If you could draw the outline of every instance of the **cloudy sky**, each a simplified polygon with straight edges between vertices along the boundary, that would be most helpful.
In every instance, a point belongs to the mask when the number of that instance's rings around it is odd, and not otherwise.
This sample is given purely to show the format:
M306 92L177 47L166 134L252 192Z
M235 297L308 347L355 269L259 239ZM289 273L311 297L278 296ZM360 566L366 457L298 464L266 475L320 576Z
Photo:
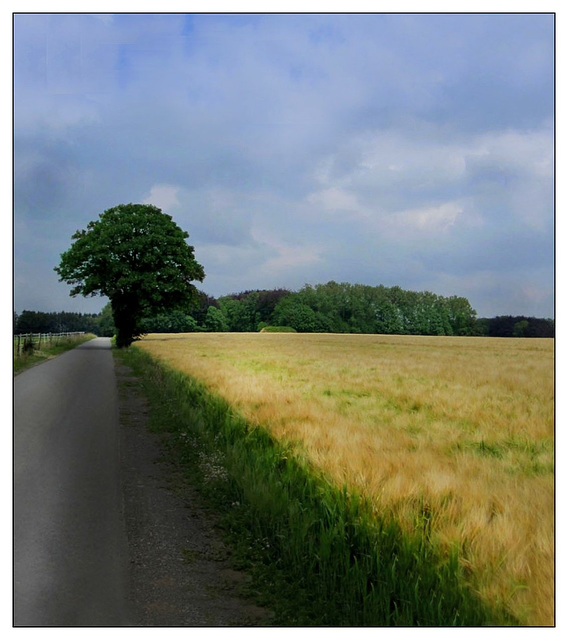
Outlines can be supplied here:
M467 297L480 316L515 315L554 316L554 272L554 24L553 15L469 14L276 15L90 14L19 14L14 17L14 276L15 310L98 312L106 302L103 298L72 298L53 270L77 229L118 203L147 202L162 208L186 231L207 276L197 287L213 296L257 288L298 287L330 281L385 285Z

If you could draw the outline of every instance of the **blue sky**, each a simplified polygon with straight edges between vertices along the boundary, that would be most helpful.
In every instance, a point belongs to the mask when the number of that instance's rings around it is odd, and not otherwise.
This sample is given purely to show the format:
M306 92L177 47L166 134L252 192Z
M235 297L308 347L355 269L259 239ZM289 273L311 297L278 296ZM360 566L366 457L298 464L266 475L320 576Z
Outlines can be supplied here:
M18 14L14 21L14 275L15 309L99 311L105 298L72 298L53 270L76 229L83 228L103 211L119 203L148 202L161 207L186 231L207 276L197 287L214 296L256 288L297 288L330 280L399 287L467 297L481 317L507 314L552 317L554 313L554 21L547 14L195 15L173 14Z

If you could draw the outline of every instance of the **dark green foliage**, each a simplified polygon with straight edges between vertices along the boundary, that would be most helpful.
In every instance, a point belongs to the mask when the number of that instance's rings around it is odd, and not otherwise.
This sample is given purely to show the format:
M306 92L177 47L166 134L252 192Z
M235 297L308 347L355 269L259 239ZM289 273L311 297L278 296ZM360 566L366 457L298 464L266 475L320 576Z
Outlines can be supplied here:
M273 624L304 626L470 626L516 624L505 613L487 607L466 587L456 550L443 557L430 542L431 514L427 503L420 506L414 534L404 534L398 525L373 513L369 504L354 491L337 489L287 445L277 441L263 428L250 426L228 403L210 393L201 383L153 361L149 355L136 348L120 356L143 377L144 388L149 399L152 423L157 431L169 434L166 440L171 458L220 514L222 527L234 547L233 558L238 567L247 569L253 577L252 588L261 603L269 606L277 613Z
M110 303L108 303L99 314L85 314L73 312L42 312L25 310L20 314L14 314L14 334L39 333L55 333L78 332L91 333L98 336L113 337L115 330Z
M25 338L23 344L22 349L22 353L25 355L29 355L33 353L34 349L34 344L32 339L30 338Z
M100 331L99 315L95 314L85 314L69 312L40 312L25 310L15 317L14 330L14 334L37 333L57 333L81 331L102 335Z
M62 254L60 265L54 269L63 281L74 286L70 295L102 295L109 298L117 331L117 347L127 346L143 332L140 323L143 318L184 307L197 300L197 291L190 281L195 280L202 281L205 275L202 266L195 261L192 247L186 243L187 233L178 227L169 216L153 205L139 204L127 204L108 209L97 220L89 223L86 230L77 231L72 237L74 241L70 249Z
M261 327L271 322L274 309L279 300L289 295L290 291L282 289L262 290L249 291L223 296L217 300L209 297L209 305L206 310L203 318L192 311L193 316L201 327L207 331L255 332ZM216 310L211 310L212 306Z
M289 295L291 291L284 289L275 289L273 290L263 290L258 292L258 295L256 307L261 322L269 322L272 318L274 310L279 301Z
M480 335L494 337L509 337L554 338L555 334L555 325L554 320L550 319L520 316L499 316L492 318L481 318L477 320L475 328L476 335Z
M221 297L207 308L205 318L211 306L218 307L225 321L220 322L220 316L215 313L215 321L205 321L202 310L199 315L191 313L200 326L209 331L224 331L247 332L258 331L267 325L289 325L299 332L366 333L432 335L475 335L475 312L466 298L456 296L444 297L427 291L423 292L406 291L398 287L372 286L331 281L325 284L306 285L296 293L283 289L246 291Z
M97 316L98 328L98 332L94 332L98 335L105 337L112 337L116 333L116 329L113 318L112 309L110 302L103 307L101 313Z
M206 330L212 332L223 332L228 331L228 323L225 314L218 307L210 306L207 311L204 324Z
M219 307L225 318L227 330L233 332L247 332L256 331L259 320L259 315L255 307L255 298L252 293L249 297L240 300L229 297L223 297L218 299Z
M186 311L196 321L198 330L212 331L255 332L268 325L290 326L299 332L438 335L476 335L475 312L467 299L455 296L447 298L428 292L406 291L398 287L371 286L330 281L326 284L312 286L306 285L296 293L283 289L246 291L221 297L217 300L199 291L199 308Z
M215 298L202 291L198 291L198 304L187 310L194 319L199 327L205 327L207 314L210 307L219 308L219 304Z
M150 318L145 318L140 321L140 329L142 333L181 333L194 332L198 330L198 326L196 320L190 315L180 310L176 310L168 313L159 314Z
M452 329L454 335L472 335L474 331L476 316L466 298L456 296L452 296L446 299L446 305L449 323Z
M528 329L529 328L529 324L528 320L522 320L515 323L513 327L513 337L525 337Z
M259 322L268 322L272 317L274 309L280 300L290 294L290 291L286 289L276 289L272 290L254 290L235 293L223 297L219 300L235 300L253 308L259 319Z
M276 307L273 316L273 322L289 324L299 331L312 332L405 334L428 335L472 335L476 314L467 299L454 296L447 298L428 292L405 291L399 287L388 288L381 285L374 287L360 284L338 283L331 281L326 284L313 287L309 285L283 299Z
M248 291L221 297L218 301L218 305L225 318L226 331L246 332L257 331L259 326L263 323L268 324L272 323L275 308L280 301L290 295L290 291L283 289L276 289L272 290L260 290Z
M275 309L273 316L273 322L278 325L285 326L290 326L299 332L308 333L314 332L329 331L329 324L325 323L325 316L314 311L311 307L304 303L295 295L290 295L279 302Z

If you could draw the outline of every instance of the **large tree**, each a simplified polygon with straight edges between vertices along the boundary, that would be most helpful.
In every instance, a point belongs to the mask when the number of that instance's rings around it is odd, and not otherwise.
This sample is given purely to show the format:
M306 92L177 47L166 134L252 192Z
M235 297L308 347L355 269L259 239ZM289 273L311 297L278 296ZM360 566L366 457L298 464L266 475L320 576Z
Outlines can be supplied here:
M205 276L203 268L195 259L193 247L187 244L188 234L175 224L171 217L151 204L122 204L102 212L98 220L89 223L86 230L79 230L71 237L74 241L69 250L62 254L60 265L54 268L62 280L74 286L69 295L87 296L102 295L109 298L117 333L117 347L129 346L142 332L140 325L142 318L173 309L184 308L198 300L197 289L190 283L195 280L202 281Z

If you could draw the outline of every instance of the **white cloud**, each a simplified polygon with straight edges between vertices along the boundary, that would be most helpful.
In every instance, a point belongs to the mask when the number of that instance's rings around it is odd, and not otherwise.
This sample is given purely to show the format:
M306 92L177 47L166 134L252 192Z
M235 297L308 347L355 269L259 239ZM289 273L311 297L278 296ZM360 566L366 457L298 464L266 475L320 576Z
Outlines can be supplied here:
M455 224L458 219L463 212L463 208L460 204L453 202L449 202L435 207L428 207L403 211L399 212L391 217L400 231L412 233L413 231L417 231L432 234L438 234L446 231Z
M255 207L256 197L254 193L240 191L220 186L216 187L180 188L169 185L175 193L164 189L164 195L174 197L176 201L174 215L176 222L190 234L191 241L203 245L247 246L251 244L250 228L252 213Z
M152 204L161 209L166 213L171 209L179 205L178 195L180 188L174 185L162 184L158 184L153 186L152 187L148 195L144 198L143 203L146 204Z
M267 260L261 267L262 270L266 270L274 274L278 274L284 280L288 271L295 271L301 268L309 267L322 261L319 248L314 246L304 247L300 247L280 245L281 246L275 247L276 255Z
M285 278L287 274L316 264L322 261L321 253L323 248L316 244L299 240L298 243L293 245L282 241L275 235L265 229L255 228L252 233L253 237L258 244L263 247L268 257L260 267L261 270L280 277Z
M472 193L486 200L486 196L490 196L495 206L501 206L509 211L516 224L526 225L528 229L538 232L548 232L552 229L553 213L553 133L549 125L537 130L525 131L510 130L477 136L472 142L470 151L466 154L467 170L466 178Z
M331 187L326 189L309 194L306 199L308 203L327 211L360 211L360 206L355 195L337 187Z
M378 131L361 136L353 136L319 161L313 173L314 182L321 187L310 194L307 201L322 210L358 213L361 219L375 219L395 216L417 228L446 228L457 221L463 202L468 201L467 223L479 222L485 217L494 218L496 211L502 219L503 231L513 221L535 231L548 232L552 221L552 189L553 183L552 130L547 126L532 131L510 130L445 137L443 128L430 127L412 131Z

